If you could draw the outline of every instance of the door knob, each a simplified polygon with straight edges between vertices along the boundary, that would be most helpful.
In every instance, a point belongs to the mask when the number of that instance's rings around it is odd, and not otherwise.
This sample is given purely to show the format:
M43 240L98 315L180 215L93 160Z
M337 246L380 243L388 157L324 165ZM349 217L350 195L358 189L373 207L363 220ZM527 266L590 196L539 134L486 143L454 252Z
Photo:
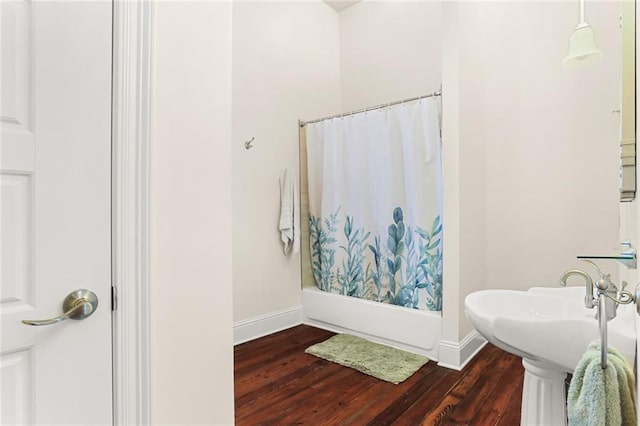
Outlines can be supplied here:
M98 303L98 299L95 293L89 290L83 289L78 289L70 293L63 301L63 313L60 315L54 318L43 320L22 320L22 323L27 325L38 326L49 325L61 322L67 319L81 320L87 318L97 309Z

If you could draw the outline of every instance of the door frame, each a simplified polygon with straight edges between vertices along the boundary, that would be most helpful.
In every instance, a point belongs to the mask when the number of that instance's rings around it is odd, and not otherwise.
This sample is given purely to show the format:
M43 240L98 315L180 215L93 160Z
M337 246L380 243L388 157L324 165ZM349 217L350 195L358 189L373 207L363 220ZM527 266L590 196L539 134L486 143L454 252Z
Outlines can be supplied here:
M113 382L113 425L128 425L152 425L151 394L151 294L150 290L151 220L150 216L152 116L154 31L154 1L112 0L113 12L112 115L112 285L115 289L116 303L112 318Z

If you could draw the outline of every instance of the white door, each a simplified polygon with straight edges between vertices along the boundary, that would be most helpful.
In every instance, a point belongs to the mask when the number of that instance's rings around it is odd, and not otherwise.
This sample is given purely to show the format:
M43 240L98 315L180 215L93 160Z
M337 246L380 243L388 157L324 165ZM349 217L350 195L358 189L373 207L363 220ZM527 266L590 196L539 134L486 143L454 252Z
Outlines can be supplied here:
M0 216L0 319L1 323L0 364L0 424L112 424L111 320L110 297L110 184L112 3L103 1L62 1L0 0L1 55L0 60ZM37 320L55 317L62 313L62 300L75 289L89 289L96 293L99 303L96 311L86 319L62 321L56 324L37 327L23 324L22 320Z

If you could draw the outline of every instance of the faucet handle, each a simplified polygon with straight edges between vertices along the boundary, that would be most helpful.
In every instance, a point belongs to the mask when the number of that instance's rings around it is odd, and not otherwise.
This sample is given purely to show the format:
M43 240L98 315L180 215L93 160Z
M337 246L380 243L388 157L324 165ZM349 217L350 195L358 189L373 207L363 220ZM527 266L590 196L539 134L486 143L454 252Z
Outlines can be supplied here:
M595 285L599 291L605 292L609 289L610 285L614 285L613 284L610 280L610 278L609 274L606 274L595 282ZM615 288L615 284L613 287Z
M585 295L584 299L585 307L590 309L594 307L596 305L596 301L593 296L587 295Z
M618 285L611 280L611 275L607 273L604 274L606 275L602 278L607 282L609 290L610 291L618 291Z

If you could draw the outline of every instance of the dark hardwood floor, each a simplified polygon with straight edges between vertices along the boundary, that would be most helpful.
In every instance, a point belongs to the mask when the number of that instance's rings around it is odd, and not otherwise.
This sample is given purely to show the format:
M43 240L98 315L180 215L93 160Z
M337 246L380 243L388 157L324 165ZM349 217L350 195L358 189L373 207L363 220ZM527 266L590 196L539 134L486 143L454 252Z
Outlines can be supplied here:
M394 385L374 378L353 370L304 353L306 347L331 337L334 333L302 325L243 344L235 346L235 405L237 425L291 425L295 424L322 425L487 425L514 426L519 424L523 371L520 359L489 344L460 372L437 366L432 360L402 384Z

